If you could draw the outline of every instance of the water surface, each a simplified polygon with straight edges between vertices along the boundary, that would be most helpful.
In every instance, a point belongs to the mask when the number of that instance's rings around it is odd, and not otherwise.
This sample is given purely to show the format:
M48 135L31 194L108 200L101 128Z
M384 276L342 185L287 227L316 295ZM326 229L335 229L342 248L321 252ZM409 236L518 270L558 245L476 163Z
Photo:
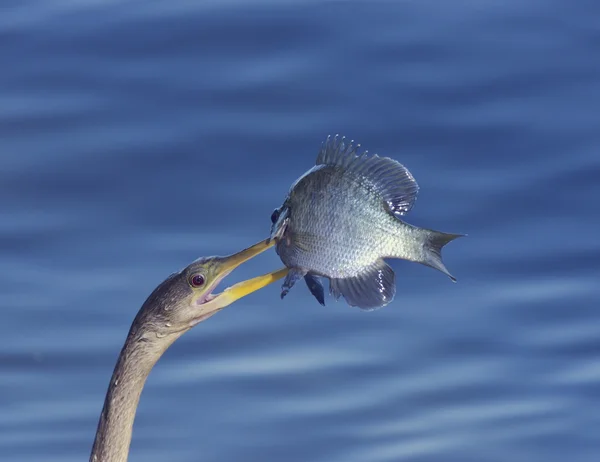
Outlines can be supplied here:
M470 236L447 247L444 258L459 284L426 267L396 261L398 295L392 306L367 314L330 300L321 308L301 284L281 302L277 285L256 293L199 326L175 344L152 372L141 400L131 450L131 461L432 461L594 461L600 451L600 346L599 277L600 120L599 7L595 2L346 1L209 1L6 1L0 18L0 301L4 320L0 325L0 459L8 461L79 461L87 459L113 365L136 310L159 281L201 255L232 253L267 236L272 208L278 206L292 181L311 166L327 133L343 133L374 152L400 159L416 177L422 189L408 222ZM277 255L269 252L237 271L234 280L277 268Z

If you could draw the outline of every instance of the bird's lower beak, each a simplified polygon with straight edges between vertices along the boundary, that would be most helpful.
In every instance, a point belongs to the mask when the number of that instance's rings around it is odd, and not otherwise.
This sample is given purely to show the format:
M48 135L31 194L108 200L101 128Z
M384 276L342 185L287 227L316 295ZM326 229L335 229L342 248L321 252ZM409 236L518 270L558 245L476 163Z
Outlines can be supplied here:
M284 267L276 271L272 272L247 280L238 283L226 289L221 293L213 295L211 300L204 303L204 307L215 312L231 304L237 300L258 290L286 276L289 269ZM219 263L218 273L220 274L218 281L220 281L232 272L236 268L240 265L272 247L276 242L267 239L256 244L242 251L227 257L223 257Z

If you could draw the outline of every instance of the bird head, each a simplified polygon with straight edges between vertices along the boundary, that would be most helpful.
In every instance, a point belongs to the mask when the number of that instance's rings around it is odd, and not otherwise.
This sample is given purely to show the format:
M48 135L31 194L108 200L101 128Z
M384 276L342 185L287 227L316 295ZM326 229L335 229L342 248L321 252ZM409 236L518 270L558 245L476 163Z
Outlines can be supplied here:
M262 241L244 250L226 257L201 257L180 271L172 274L159 285L146 300L132 326L144 326L139 335L161 338L172 337L174 340L200 322L210 317L237 300L287 275L287 267L282 269L240 282L218 293L214 292L221 281L240 265L273 246L274 242Z

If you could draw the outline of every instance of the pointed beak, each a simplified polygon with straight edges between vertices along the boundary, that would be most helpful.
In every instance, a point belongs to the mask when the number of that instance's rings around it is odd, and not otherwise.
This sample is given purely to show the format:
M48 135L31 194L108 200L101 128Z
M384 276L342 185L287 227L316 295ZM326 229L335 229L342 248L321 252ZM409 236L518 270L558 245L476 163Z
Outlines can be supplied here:
M220 309L225 307L243 297L263 288L272 283L277 281L286 276L288 272L288 268L281 268L281 269L235 284L217 296L215 300Z
M205 309L212 312L215 312L229 305L243 297L263 288L272 283L286 276L288 272L288 268L284 268L247 280L238 283L226 289L221 293L212 295L210 300L203 303ZM215 286L235 269L242 264L272 247L275 243L274 241L267 239L256 244L242 251L227 257L222 257L218 263L217 272L219 276L216 279Z

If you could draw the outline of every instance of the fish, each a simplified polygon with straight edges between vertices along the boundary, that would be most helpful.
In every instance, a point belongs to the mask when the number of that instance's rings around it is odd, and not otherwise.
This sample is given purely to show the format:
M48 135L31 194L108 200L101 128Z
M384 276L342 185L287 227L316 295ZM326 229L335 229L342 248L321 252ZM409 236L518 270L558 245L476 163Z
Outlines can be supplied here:
M456 283L456 278L449 272L442 260L442 248L450 242L466 235L441 232L411 225L400 219L414 207L419 189L417 182L407 168L396 160L362 151L360 145L341 136L327 136L318 154L315 165L293 183L282 205L274 210L271 216L270 238L276 241L276 252L289 271L282 285L281 298L284 298L297 281L304 279L309 290L321 305L325 305L325 292L321 278L329 279L329 292L337 301L342 295L350 306L372 311L393 301L396 291L395 273L384 259L402 259L423 264L441 272Z

